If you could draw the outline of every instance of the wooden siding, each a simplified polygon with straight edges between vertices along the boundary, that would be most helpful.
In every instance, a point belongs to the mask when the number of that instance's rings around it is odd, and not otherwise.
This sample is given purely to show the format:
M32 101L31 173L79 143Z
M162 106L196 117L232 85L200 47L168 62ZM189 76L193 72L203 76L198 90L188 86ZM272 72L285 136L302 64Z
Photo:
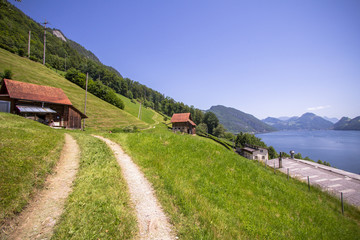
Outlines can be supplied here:
M172 124L172 129L174 132L178 131L190 134L196 134L196 128L188 122L175 122L173 123Z
M68 110L69 115L68 120L68 128L76 129L80 129L81 127L81 117L80 113L76 111L71 107L69 107L69 112Z

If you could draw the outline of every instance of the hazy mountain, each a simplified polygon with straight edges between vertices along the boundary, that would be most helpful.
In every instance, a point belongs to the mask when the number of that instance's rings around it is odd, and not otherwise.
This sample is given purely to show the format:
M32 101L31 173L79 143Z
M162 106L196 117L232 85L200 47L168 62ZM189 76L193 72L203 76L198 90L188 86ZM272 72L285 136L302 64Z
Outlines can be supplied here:
M338 122L334 124L334 130L360 130L360 116L357 117L353 119L349 119L351 118L345 117L341 118Z
M279 119L281 119L279 120L285 121L290 119L290 117L284 116L276 118Z
M267 132L274 131L274 128L264 123L252 115L245 113L234 108L227 107L220 105L216 106L212 106L208 111L215 113L219 120L224 126L228 131L236 134L240 132Z
M339 119L335 118L330 118L325 116L323 117L326 121L327 120L335 124L335 123L339 121Z
M318 116L312 113L306 113L299 117L292 117L287 120L283 120L276 118L269 117L263 120L262 121L278 130L321 130L330 129L333 127L333 123Z

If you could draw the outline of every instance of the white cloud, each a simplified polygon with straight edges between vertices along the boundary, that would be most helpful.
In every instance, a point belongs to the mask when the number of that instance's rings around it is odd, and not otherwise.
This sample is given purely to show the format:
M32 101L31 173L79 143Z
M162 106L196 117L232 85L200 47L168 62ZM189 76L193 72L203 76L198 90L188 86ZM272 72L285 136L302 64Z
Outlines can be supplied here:
M325 109L332 107L330 105L326 105L324 106L310 107L306 109L309 111L313 111Z

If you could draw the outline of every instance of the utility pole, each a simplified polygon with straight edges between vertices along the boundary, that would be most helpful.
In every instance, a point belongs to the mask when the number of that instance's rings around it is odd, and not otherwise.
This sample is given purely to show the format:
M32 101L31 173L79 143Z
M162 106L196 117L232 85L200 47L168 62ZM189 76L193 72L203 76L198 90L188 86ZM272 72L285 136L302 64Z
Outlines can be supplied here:
M29 29L28 43L28 58L30 58L30 46L31 36L31 32Z
M85 102L84 113L86 116L86 110L87 96L88 79L88 74L87 72L86 79L86 87L85 91L86 89L85 96ZM83 127L82 129L84 132L85 128L85 117L83 120Z
M138 117L141 121L140 117L141 111L141 101L140 103L139 110Z
M65 52L65 73L66 71L66 62L67 54Z
M44 26L44 44L43 59L43 65L45 65L45 58L46 44L46 24L48 24L48 21L47 23L46 18L44 24L43 22Z

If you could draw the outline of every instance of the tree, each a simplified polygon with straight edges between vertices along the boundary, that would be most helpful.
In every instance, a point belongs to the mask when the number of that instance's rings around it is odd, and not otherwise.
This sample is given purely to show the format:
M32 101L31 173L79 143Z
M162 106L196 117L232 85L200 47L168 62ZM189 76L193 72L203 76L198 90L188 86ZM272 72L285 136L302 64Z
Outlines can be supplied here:
M282 158L290 158L290 155L285 152L282 152Z
M225 130L226 130L222 124L218 124L218 125L213 131L213 135L217 137L222 138L224 137Z
M331 166L332 165L328 162L324 161L323 164L323 165L327 166Z
M12 75L13 75L11 70L7 69L5 69L3 74L2 77L4 79L12 79Z
M213 130L218 126L219 122L219 121L216 115L212 112L206 112L203 119L203 124L204 122L207 126L209 135L210 134L213 134Z
M203 133L207 133L208 131L207 125L204 123L199 123L201 124L197 125L196 130L198 132Z
M294 158L299 159L303 159L301 153L298 153L294 155Z
M268 148L269 159L273 159L278 158L278 154L274 148L275 147L271 146Z
M242 133L242 132L238 134L235 141L236 146L241 148L245 146L246 145L253 145L255 146L267 148L266 144L265 143L261 141L261 139L252 134L248 133Z
M234 142L236 137L235 136L234 134L229 132L225 132L224 135L225 138L233 142Z

